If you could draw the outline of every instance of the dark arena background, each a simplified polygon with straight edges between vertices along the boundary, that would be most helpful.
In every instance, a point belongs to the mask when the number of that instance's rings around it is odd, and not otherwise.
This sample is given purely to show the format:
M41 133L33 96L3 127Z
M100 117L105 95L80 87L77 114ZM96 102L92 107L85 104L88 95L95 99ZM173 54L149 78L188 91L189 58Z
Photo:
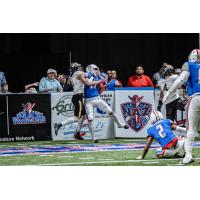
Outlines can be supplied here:
M137 64L143 64L145 70L145 74L151 76L159 69L161 68L162 62L166 61L176 67L180 67L185 62L190 51L195 48L198 48L199 42L199 34L174 34L120 34L90 34L84 33L76 34L72 33L68 34L21 34L0 34L0 70L5 72L7 80L9 84L9 90L13 92L20 92L24 90L24 85L40 80L44 76L46 75L46 70L50 67L55 68L58 72L67 74L70 61L69 55L71 51L71 60L79 62L84 66L91 64L95 64L104 69L116 69L120 79L124 85L126 85L128 77L134 73Z

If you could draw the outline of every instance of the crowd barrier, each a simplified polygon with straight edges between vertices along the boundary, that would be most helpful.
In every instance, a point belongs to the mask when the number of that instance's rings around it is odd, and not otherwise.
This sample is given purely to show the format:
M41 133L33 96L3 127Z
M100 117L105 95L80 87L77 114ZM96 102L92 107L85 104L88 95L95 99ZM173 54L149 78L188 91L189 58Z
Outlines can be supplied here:
M72 97L72 92L67 92L63 93L39 94L18 94L0 95L0 141L23 141L46 140L71 140L78 123L74 123L64 126L59 130L58 135L55 135L53 124L63 121L72 116L74 108L71 101ZM140 137L138 138L146 137L146 131L149 126L149 117L152 110L156 109L160 91L152 88L116 88L116 91L105 91L101 94L101 98L105 100L117 114L121 121L129 125L130 129L119 129L113 121L112 117L96 108L94 111L94 120L95 134L98 139L119 138L131 138ZM91 139L87 124L87 119L85 118L81 132L85 139ZM177 116L179 121L184 121L185 117L185 112L178 111ZM162 111L165 116L165 106L163 106Z

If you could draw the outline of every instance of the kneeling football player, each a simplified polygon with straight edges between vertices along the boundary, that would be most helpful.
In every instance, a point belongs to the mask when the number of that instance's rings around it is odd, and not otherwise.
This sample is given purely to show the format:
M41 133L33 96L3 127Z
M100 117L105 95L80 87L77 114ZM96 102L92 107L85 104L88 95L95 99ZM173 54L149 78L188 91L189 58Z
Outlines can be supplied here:
M150 122L152 125L151 127L147 129L147 142L145 146L143 151L142 156L137 157L137 159L144 159L150 147L153 140L154 138L161 146L161 148L157 149L156 152L156 157L159 158L167 158L180 157L181 153L183 154L185 153L184 146L185 140L184 133L186 133L186 128L180 127L174 124L171 120L167 119L164 119L162 113L158 111L153 111L151 114L150 118ZM176 130L182 133L182 136L179 138L174 134L172 130Z

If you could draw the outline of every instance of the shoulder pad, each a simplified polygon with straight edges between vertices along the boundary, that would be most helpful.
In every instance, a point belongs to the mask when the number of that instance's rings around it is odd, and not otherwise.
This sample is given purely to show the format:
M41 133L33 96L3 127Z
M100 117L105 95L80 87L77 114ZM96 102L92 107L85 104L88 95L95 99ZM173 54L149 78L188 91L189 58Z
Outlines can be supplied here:
M189 64L190 63L186 62L182 65L182 71L189 71Z

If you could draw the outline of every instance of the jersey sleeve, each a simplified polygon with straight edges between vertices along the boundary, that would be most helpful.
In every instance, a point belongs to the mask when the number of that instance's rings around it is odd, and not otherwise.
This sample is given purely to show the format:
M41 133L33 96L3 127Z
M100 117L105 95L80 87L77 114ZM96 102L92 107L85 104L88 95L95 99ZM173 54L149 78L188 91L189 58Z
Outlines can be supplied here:
M182 66L182 71L189 71L189 66L188 62L185 62Z
M169 81L175 81L177 79L178 75L174 75L176 74L173 75L169 77Z
M171 121L173 120L167 119L164 121L170 126L171 126L173 122Z

